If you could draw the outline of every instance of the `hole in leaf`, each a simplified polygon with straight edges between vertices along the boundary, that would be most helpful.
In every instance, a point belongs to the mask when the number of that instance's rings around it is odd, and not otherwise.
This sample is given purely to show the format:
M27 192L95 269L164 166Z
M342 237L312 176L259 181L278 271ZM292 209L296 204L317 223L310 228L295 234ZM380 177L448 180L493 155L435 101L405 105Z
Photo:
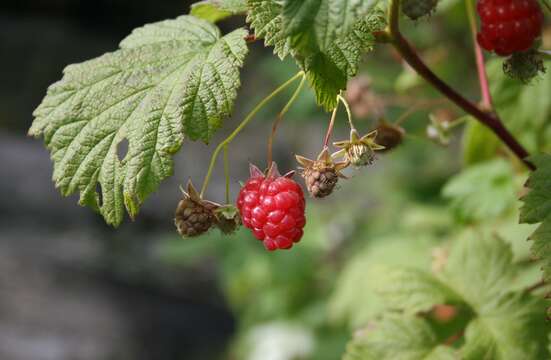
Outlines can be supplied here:
M103 203L103 197L101 184L98 182L97 184L96 182L96 186L95 190L98 195L98 206L101 207L102 207Z
M119 160L122 161L125 157L127 154L129 146L129 143L127 139L125 138L118 143L117 148L117 155Z

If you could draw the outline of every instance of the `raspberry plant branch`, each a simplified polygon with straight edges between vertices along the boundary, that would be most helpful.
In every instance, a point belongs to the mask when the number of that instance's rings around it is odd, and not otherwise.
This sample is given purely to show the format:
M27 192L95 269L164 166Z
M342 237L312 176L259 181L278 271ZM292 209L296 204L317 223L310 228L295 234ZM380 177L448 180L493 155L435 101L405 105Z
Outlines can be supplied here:
M199 195L204 196L208 186L218 156L220 152L225 146L230 144L231 142L243 129L265 105L294 82L298 79L304 77L304 71L300 71L277 88L271 93L259 102L232 133L217 146L211 157L208 169Z
M303 74L301 81L297 87L295 91L287 103L284 107L278 114L272 126L271 132L268 140L267 163L268 168L272 162L272 150L274 138L278 128L284 116L298 97L304 85L306 78Z
M493 108L491 94L489 88L489 84L486 71L484 57L482 50L476 38L477 28L476 24L475 11L474 6L472 0L466 0L466 8L471 32L472 36L476 62L482 99L482 105L483 109L488 110L492 110Z
M390 0L389 5L388 24L386 40L388 40L401 55L404 60L422 77L430 84L459 107L493 131L496 136L531 170L535 170L535 166L527 160L529 156L528 152L523 147L505 127L502 122L495 114L483 111L475 104L465 98L452 88L429 69L406 39L401 34L399 28L399 15L400 6L398 0Z

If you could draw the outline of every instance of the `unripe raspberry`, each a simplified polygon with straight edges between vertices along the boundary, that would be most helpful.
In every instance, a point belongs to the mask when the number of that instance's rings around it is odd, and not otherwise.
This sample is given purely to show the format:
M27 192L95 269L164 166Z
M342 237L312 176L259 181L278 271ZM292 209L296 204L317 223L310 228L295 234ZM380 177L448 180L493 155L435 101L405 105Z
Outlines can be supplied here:
M198 193L193 186L191 182L189 182L187 192L184 192L183 198L178 204L175 215L175 224L180 234L184 237L194 237L202 234L208 231L215 223L214 209L216 208L216 204L206 201L201 199Z
M327 146L318 156L317 160L311 160L299 155L296 156L297 161L303 166L301 174L305 181L307 189L311 196L317 198L322 198L331 194L338 181L339 177L346 178L340 171L348 166L348 162L342 162L334 163L328 150Z
M426 15L430 15L435 9L438 3L438 0L402 0L402 12L412 20L416 20Z
M385 148L380 150L381 152L385 152L395 148L402 143L405 134L405 130L401 127L387 122L383 120L381 120L377 127L377 135L375 139L376 143L384 147Z
M543 14L540 6L536 0L479 0L477 4L477 11L480 17L481 23L481 28L477 36L477 40L481 47L489 51L493 51L500 56L507 56L520 51L525 51L531 48L535 39L541 35L543 22Z
M274 162L266 176L257 168L251 164L251 175L240 191L237 201L237 207L241 215L243 225L251 230L256 238L262 241L266 249L270 251L278 249L289 249L302 238L305 221L305 204L304 195L299 185L291 177L293 172L281 177Z

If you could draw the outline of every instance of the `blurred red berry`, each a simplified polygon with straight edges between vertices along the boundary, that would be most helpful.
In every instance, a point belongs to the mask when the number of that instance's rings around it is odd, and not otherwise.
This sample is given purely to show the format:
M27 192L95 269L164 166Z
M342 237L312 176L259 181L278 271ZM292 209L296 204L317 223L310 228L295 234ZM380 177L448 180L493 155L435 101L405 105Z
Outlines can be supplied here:
M257 168L251 165L251 176L241 189L237 201L237 206L244 226L252 230L255 237L263 242L266 249L270 251L278 249L289 249L302 238L305 221L305 201L303 192L299 184L287 176L281 176L274 167L266 176Z
M478 0L477 7L477 11L481 20L481 29L477 35L477 39L481 47L489 51L493 51L500 56L507 56L513 53L527 50L531 48L535 39L541 35L543 22L543 14L540 6L536 0Z

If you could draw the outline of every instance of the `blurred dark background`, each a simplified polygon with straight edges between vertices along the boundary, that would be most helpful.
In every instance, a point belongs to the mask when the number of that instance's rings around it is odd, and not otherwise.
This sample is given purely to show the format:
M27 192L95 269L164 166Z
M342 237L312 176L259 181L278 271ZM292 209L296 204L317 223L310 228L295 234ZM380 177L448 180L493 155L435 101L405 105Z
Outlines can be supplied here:
M143 24L187 13L190 2L181 0L139 1L18 0L0 2L0 165L0 311L0 358L4 360L123 359L207 359L222 351L235 326L234 320L212 279L208 263L193 276L183 276L187 270L162 267L151 254L160 234L173 233L171 213L179 197L177 185L152 199L153 203L134 224L127 224L117 231L106 226L96 214L77 205L75 197L62 198L51 183L52 166L47 152L39 141L24 136L32 121L32 111L40 102L48 85L58 80L64 67L117 49L118 42L134 28Z

